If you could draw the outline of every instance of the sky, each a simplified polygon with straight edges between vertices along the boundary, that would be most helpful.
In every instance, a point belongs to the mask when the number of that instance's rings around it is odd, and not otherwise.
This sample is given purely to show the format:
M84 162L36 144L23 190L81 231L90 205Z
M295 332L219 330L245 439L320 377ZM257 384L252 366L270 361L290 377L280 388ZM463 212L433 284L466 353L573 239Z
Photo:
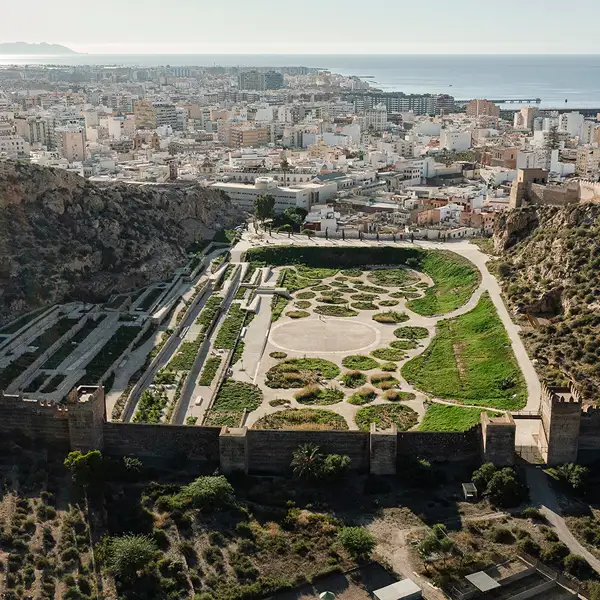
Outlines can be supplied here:
M230 54L472 54L600 54L600 0L505 0L501 2L474 0L426 0L419 2L412 0L304 0L297 2L285 0L105 0L93 4L77 0L28 0L24 14L23 3L3 2L0 21L0 42L18 41L60 43L77 51L93 54L179 53Z

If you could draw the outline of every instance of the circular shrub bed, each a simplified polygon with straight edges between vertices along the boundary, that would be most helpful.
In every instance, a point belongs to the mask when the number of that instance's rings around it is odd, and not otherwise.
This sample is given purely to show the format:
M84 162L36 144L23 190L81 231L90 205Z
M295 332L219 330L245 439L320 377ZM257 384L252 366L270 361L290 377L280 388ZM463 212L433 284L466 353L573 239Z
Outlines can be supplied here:
M388 373L377 373L370 376L370 383L374 386L382 390L386 390L399 385L399 381L392 375Z
M343 295L333 294L327 294L329 295L324 295L317 298L317 302L324 303L324 304L341 305L347 304L347 301Z
M305 309L310 307L312 303L310 301L306 300L300 300L295 302L295 306L300 309Z
M342 365L348 369L357 370L369 370L374 369L379 367L379 363L372 358L368 356L360 355L352 355L344 357L342 361Z
M359 410L355 417L356 423L360 430L369 431L371 423L374 423L378 429L389 429L394 423L399 431L405 431L416 425L418 418L417 413L410 408L400 404L385 404L366 407Z
M380 367L382 371L391 372L393 372L397 370L397 366L395 363L391 362L384 362Z
M379 323L390 324L397 324L405 322L409 320L409 316L404 312L388 311L386 312L380 313L373 315L372 319Z
M274 351L269 354L269 356L275 359L284 359L288 357L287 353L279 351Z
M357 302L353 304L350 306L354 309L359 310L378 310L378 306L372 303L368 302Z
M308 409L288 409L264 416L257 421L253 426L254 429L285 429L308 430L348 430L348 425L343 417L328 410L306 408Z
M375 389L368 387L364 387L347 399L349 403L355 405L362 405L367 404L371 402L376 399L377 393Z
M394 299L385 299L387 300L383 300L379 301L380 306L384 307L388 307L395 306L399 303L399 301Z
M387 400L391 402L398 402L414 400L417 397L412 393L389 389L384 393L383 397Z
M415 299L423 297L421 296L423 295L417 292L404 292L404 297L407 299Z
M340 402L344 397L344 393L339 389L334 387L322 388L315 384L312 384L293 394L296 401L302 404L325 405L330 405Z
M367 380L367 376L360 371L355 370L353 371L348 371L342 375L341 380L346 387L353 388L357 388L365 384Z
M296 311L289 311L285 313L286 315L287 316L293 319L296 319L305 318L311 315L308 311L298 310Z
M402 351L390 348L380 348L375 350L371 353L373 357L386 361L399 361L403 359L405 355Z
M343 271L343 273L346 277L353 278L358 278L362 276L362 271L361 271L357 269L347 269Z
M303 291L305 292L300 292L295 295L299 299L305 299L303 300L315 298L316 294L315 292L309 291Z
M289 406L292 402L288 399L276 399L269 401L269 405L273 407L285 406Z
M353 317L359 314L357 311L349 309L345 307L336 305L333 306L327 305L323 306L319 306L315 308L315 313L317 313L325 316L338 317Z
M312 290L314 290L316 292L320 292L332 289L330 287L330 286L323 284L318 284L313 286L312 285Z
M429 333L427 329L423 327L409 326L397 328L394 332L395 337L403 339L413 340L422 339L428 337Z
M380 295L381 294L385 294L389 291L384 288L362 284L355 284L355 289L360 292L371 293Z
M360 293L351 296L351 299L357 301L371 302L377 299L379 296L374 294Z
M266 386L272 388L284 389L304 387L312 383L316 383L322 379L334 379L340 374L340 370L338 366L331 362L323 359L315 358L297 358L285 360L272 367L266 374Z
M411 283L417 280L414 274L405 269L397 268L392 269L378 269L373 271L368 274L368 279L373 283L380 285L395 287Z
M390 342L390 346L395 349L402 350L408 350L413 349L418 347L418 344L413 340L395 340Z

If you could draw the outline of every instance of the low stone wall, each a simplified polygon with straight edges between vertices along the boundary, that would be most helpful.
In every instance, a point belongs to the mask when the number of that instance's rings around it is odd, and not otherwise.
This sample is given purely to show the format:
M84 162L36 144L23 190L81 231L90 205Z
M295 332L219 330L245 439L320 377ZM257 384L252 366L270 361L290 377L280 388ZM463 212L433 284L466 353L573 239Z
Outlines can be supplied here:
M219 463L219 440L220 428L208 427L176 426L109 422L104 424L104 452L111 455L128 455L157 459L167 459L175 457L180 454L195 462L214 463L217 467Z

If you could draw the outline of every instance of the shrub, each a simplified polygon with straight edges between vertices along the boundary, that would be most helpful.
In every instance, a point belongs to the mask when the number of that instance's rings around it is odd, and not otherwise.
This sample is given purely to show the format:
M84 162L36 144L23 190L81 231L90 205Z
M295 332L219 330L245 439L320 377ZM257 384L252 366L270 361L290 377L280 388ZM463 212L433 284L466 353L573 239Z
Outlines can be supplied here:
M356 370L345 372L341 379L345 386L351 388L356 388L364 384L367 380L366 375L361 372L361 371Z
M560 480L572 488L575 492L580 493L584 492L588 484L589 476L589 469L584 466L570 463L557 466L555 471Z
M379 367L379 363L372 358L368 356L358 355L352 355L344 357L342 361L342 365L348 369L359 370L369 370L374 369Z
M423 327L410 326L398 327L394 332L395 337L403 339L407 339L412 340L422 339L428 337L429 333L427 329Z
M379 323L390 324L397 324L405 322L409 320L409 316L405 313L392 311L385 312L373 315L372 319Z
M375 539L365 528L359 527L344 527L337 533L337 539L344 549L356 560L366 560L370 557L375 546Z
M353 310L342 306L327 306L317 306L314 311L315 313L326 316L335 317L353 317L359 315L358 311Z
M548 562L552 562L557 563L561 561L566 558L569 554L569 549L564 543L560 542L549 542L546 546L542 551L540 556L543 561Z
M385 362L381 364L381 367L382 371L391 372L393 372L397 370L397 366L395 363L391 362Z
M301 301L296 301L295 304L298 309L306 309L310 307L311 306L311 302L309 301L305 301L299 300Z
M362 302L358 301L360 302L355 302L350 306L354 309L359 310L367 310L371 311L378 310L378 306L370 302Z
M589 577L591 570L589 563L582 556L574 554L568 554L563 561L563 566L566 572L581 579Z
M349 398L348 399L348 403L356 405L363 405L368 403L374 400L377 396L377 392L373 388L367 387L363 387Z
M339 367L330 361L316 358L300 358L298 359L287 359L270 368L266 375L266 386L272 388L299 388L318 381L323 378L328 379L335 379L340 373Z
M295 310L293 311L289 311L285 313L289 318L296 319L306 318L306 317L310 316L310 313L306 311L302 310Z
M344 417L329 410L319 409L308 408L304 409L288 409L264 416L254 423L253 429L284 429L307 430L347 430L348 426Z
M201 376L198 381L198 385L205 386L210 386L212 383L221 363L221 357L210 357L205 361Z
M285 406L290 404L292 402L288 399L276 399L269 401L269 405L273 407Z
M288 357L287 353L278 351L274 351L269 354L269 356L275 359L284 359Z
M413 349L418 347L418 343L412 340L395 340L390 343L390 347L399 350L408 350Z
M190 502L193 507L205 510L213 510L231 507L235 502L235 493L233 488L224 476L201 476L194 481L183 488L180 493L180 497Z
M521 516L524 518L540 521L544 521L546 520L540 510L534 507L527 507L521 512Z
M517 546L520 551L535 557L539 556L540 552L540 547L538 543L533 540L529 537L524 537L517 542Z
M157 549L156 544L152 538L144 535L125 535L123 536L110 538L103 552L107 566L112 573L117 576L126 579L133 577L138 572L144 570L155 556Z
M307 300L315 298L316 294L314 292L310 291L303 291L305 292L300 292L296 294L297 299L302 299Z
M391 348L379 348L370 353L376 358L386 361L399 361L403 359L405 355L402 351Z
M408 392L399 391L389 389L391 390L386 390L383 396L385 400L392 402L401 402L413 400L416 398L415 394Z
M294 394L294 398L301 404L306 404L327 405L334 404L342 400L345 394L340 390L334 387L322 388L315 384L311 384Z
M515 539L514 535L508 528L504 527L497 527L492 530L491 536L493 541L497 543L508 544L514 543Z

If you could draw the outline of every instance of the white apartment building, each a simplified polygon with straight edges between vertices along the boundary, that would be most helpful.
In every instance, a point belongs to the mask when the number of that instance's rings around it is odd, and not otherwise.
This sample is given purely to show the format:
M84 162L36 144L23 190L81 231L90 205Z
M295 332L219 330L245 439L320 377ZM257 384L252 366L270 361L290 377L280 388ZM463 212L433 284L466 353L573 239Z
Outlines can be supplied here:
M337 191L336 183L324 184L310 183L302 184L292 187L282 187L272 178L266 177L256 178L254 185L226 182L219 182L212 184L211 188L223 191L230 197L232 202L247 212L253 213L255 200L258 196L268 194L275 198L274 212L278 214L283 212L288 208L298 207L309 211L314 204L325 203L334 198Z
M568 133L572 137L581 136L582 129L584 121L584 116L577 112L568 112L560 115L559 118L559 126L558 124L559 131Z
M135 118L133 114L130 115L114 117L113 116L107 117L106 121L109 139L118 140L125 138L133 138L136 129Z
M600 148L598 147L585 146L577 150L577 154L575 171L578 176L595 181L600 180Z
M366 132L371 128L377 131L386 129L388 125L388 115L386 106L384 104L380 104L371 109L365 110L363 115L358 118L359 123L361 126L362 131Z
M153 102L152 106L156 115L156 126L159 127L165 125L171 126L173 130L178 130L178 120L176 107L172 103L166 102Z
M21 136L26 141L32 144L39 144L51 150L54 146L54 141L53 128L49 119L40 116L28 115L15 116L14 121L17 135Z
M459 131L442 128L440 135L440 148L450 151L465 151L471 148L472 140L471 135L471 131Z

